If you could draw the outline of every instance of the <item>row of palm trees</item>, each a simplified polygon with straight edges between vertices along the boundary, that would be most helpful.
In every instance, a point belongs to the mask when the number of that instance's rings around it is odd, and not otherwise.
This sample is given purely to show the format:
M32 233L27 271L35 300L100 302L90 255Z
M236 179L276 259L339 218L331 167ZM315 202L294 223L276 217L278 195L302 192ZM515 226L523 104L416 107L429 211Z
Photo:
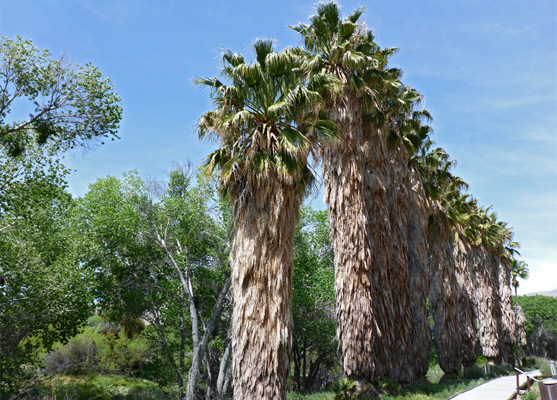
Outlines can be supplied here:
M316 184L314 163L321 162L335 263L335 277L337 329L343 372L356 382L361 393L372 393L371 379L389 377L404 384L425 377L431 357L427 299L434 319L433 335L441 368L451 374L476 360L478 337L483 354L494 362L500 361L504 346L516 342L509 283L509 263L515 251L510 229L463 191L467 184L450 173L454 163L443 150L431 148L428 112L420 109L421 95L401 82L402 71L387 66L389 58L397 49L381 49L361 18L362 8L343 18L336 2L321 3L308 23L290 27L300 34L304 47L275 52L272 40L258 40L254 45L255 61L249 64L242 56L228 51L222 53L222 77L196 80L198 84L209 87L215 107L201 116L197 126L201 138L216 138L221 146L205 160L208 175L218 169L222 191L232 204L235 236L231 254L233 309L234 399L286 399L286 382L290 366L293 239L301 202Z

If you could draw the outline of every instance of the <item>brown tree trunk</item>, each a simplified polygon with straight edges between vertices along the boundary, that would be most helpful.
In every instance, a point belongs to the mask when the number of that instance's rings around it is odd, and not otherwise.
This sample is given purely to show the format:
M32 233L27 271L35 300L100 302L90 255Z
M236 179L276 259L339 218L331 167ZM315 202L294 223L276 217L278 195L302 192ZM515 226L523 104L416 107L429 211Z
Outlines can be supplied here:
M386 315L382 306L374 302L372 292L373 286L380 282L384 286L391 282L388 273L388 253L382 252L384 259L380 264L372 262L372 252L376 252L381 246L373 241L370 210L366 203L375 197L386 198L384 185L380 182L374 185L377 193L373 194L369 182L364 175L364 161L362 152L363 136L360 99L347 89L342 97L326 101L330 119L336 123L339 139L322 148L322 164L325 189L325 200L328 209L331 243L334 251L337 330L343 372L352 379L370 381L375 375L376 364L373 354L373 345L378 336L382 333L377 321ZM385 304L391 304L390 292L386 292ZM388 214L384 211L383 220L388 224ZM392 334L392 328L386 333Z
M471 247L465 239L461 237L455 242L454 247L455 268L458 288L458 315L461 337L461 350L462 364L466 367L472 366L475 362L478 356L476 318L474 306L474 290L471 277L472 273L471 265L470 261Z
M411 362L413 355L411 339L412 319L410 307L408 260L407 195L406 190L407 156L404 148L400 143L388 149L385 130L378 129L374 124L362 122L362 101L347 88L342 97L328 101L329 116L337 125L340 139L322 149L322 161L325 186L325 199L328 206L332 242L335 258L337 309L337 329L342 355L342 366L346 375L361 382L377 377L390 377L398 382L411 382L414 378Z
M434 321L434 341L440 366L445 373L450 374L458 373L461 365L461 356L460 351L461 339L458 315L458 286L455 271L455 262L453 252L454 233L445 218L439 217L434 227L428 233L428 239L430 263L429 273L430 289L429 293L431 309Z
M411 362L415 378L420 379L425 378L429 367L430 355L430 341L431 335L428 318L427 299L429 291L427 231L428 212L426 208L427 202L423 185L417 172L412 169L407 192L408 198L407 228L408 232L408 272L409 278L410 308L412 319L412 327L411 332L413 355Z
M478 323L478 327L480 343L482 353L488 360L492 364L499 364L501 360L502 331L501 326L501 313L498 284L499 281L498 270L494 265L493 251L485 245L475 246L473 250L473 272L472 277L475 289L475 306Z
M515 306L516 333L519 346L523 348L527 346L527 340L525 328L526 319L521 306L517 303Z
M392 321L393 330L391 335L383 335L377 342L378 347L386 356L385 360L387 368L386 376L400 383L410 383L416 379L413 365L414 355L412 339L413 318L411 312L411 299L409 287L409 279L408 204L407 181L409 176L408 157L405 148L401 142L391 145L387 145L386 137L387 129L377 131L378 135L374 140L379 141L377 147L383 145L387 147L386 151L388 159L388 178L385 183L387 192L387 209L389 213L389 228L386 249L390 249L390 285L392 303L389 308L390 314L388 318ZM382 226L376 223L377 219L372 219L372 231L376 232L375 237L379 237L382 233L375 231ZM383 296L381 286L378 281L376 296ZM369 154L372 158L381 152L373 151ZM374 137L366 131L366 139ZM382 341L386 337L390 340ZM375 162L380 166L380 161ZM379 250L376 245L375 250Z
M233 185L230 194L233 206L235 236L231 254L233 306L232 324L233 350L234 396L235 400L248 399L286 399L286 386L290 365L292 316L291 311L292 285L293 239L299 215L299 197L296 184L286 177L271 172L263 177L255 174L247 178L243 177Z
M510 285L511 279L511 273L509 261L499 258L499 295L501 303L502 330L503 334L503 339L504 355L507 361L512 363L514 358L514 354L513 345L517 342L516 333L516 327L515 316L512 304L512 290Z

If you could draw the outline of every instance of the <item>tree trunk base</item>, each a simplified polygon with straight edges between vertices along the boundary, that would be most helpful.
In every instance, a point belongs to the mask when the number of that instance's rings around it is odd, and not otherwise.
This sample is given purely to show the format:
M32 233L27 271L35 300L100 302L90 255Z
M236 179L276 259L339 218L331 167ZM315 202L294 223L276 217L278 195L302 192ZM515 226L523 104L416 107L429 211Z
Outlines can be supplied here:
M371 383L364 379L360 380L357 380L356 383L353 399L364 400L368 400L381 399L379 392L375 389Z
M440 383L445 383L454 380L458 378L458 373L445 373L441 378L439 382Z

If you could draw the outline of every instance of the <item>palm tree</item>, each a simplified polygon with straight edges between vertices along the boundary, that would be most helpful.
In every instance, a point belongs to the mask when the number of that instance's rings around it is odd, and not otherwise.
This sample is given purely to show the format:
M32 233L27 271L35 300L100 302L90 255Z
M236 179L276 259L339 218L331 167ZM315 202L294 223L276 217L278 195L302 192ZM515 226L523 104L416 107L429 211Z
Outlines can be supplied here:
M463 217L462 209L455 206L455 199L459 198L461 189L466 187L465 182L451 174L454 163L449 157L447 153L440 148L429 150L432 143L428 141L425 145L419 160L420 170L424 178L424 186L429 198L431 214L428 221L429 283L429 295L431 311L434 321L433 333L436 350L440 366L446 374L456 374L460 369L462 357L461 351L462 337L460 331L459 310L459 287L456 272L454 241L455 237L454 229L461 221Z
M516 343L523 348L527 343L526 339L525 324L526 320L518 301L517 289L519 285L518 278L524 279L528 279L529 275L528 265L523 261L514 260L514 253L511 253L511 257L508 263L508 268L512 276L512 285L515 291L515 335ZM507 277L506 275L508 285L508 274Z
M299 53L304 59L303 66L317 82L327 82L323 93L325 108L330 119L337 125L339 140L323 147L321 151L325 195L330 221L331 239L335 255L337 332L342 353L342 368L347 376L358 381L364 389L371 378L389 375L396 380L408 380L408 375L402 368L411 357L409 310L405 305L397 305L398 298L393 296L393 283L399 282L398 276L393 276L391 271L398 270L392 260L394 250L393 239L397 235L405 245L405 235L393 234L391 230L391 219L399 220L401 216L390 216L389 203L406 196L392 196L390 179L393 175L386 138L388 131L384 122L381 126L372 120L379 107L378 96L387 85L399 86L399 70L386 70L386 62L395 49L380 49L373 41L373 35L359 20L364 10L360 9L342 19L338 4L329 2L317 4L317 14L310 18L310 24L300 24L293 28L301 35L305 49ZM400 290L407 293L400 298L408 298L408 285L405 281ZM401 272L403 282L407 277L407 268ZM401 322L400 329L395 330L396 322Z
M509 263L509 268L512 278L511 284L514 288L515 294L515 307L514 311L515 315L515 335L516 343L521 347L526 346L527 342L526 340L525 325L526 320L518 301L517 289L519 285L518 278L524 279L528 279L529 273L528 265L523 261L519 261L514 258L514 254L519 252L512 252L511 248L511 255Z
M516 304L518 304L518 300L517 289L519 286L518 278L523 279L528 279L529 275L529 271L528 266L524 261L519 261L515 259L511 259L509 268L512 276L512 285L514 288L515 294Z
M311 189L314 178L307 160L318 140L332 139L334 126L318 114L321 95L305 87L294 57L287 52L274 52L272 40L259 40L254 45L256 61L249 65L241 55L225 51L222 57L224 82L218 79L198 79L197 83L211 88L211 96L216 108L202 115L198 123L200 138L213 137L220 141L220 147L207 158L205 166L208 174L219 168L221 189L231 200L234 225L234 239L230 259L232 269L234 394L234 399L286 399L286 383L290 367L293 240L296 225L298 221L300 201Z
M477 339L476 315L473 298L474 298L474 289L471 278L472 273L469 261L469 256L472 250L472 246L462 233L454 244L454 253L458 291L458 317L461 335L461 361L464 367L471 367L475 362L478 356Z
M407 196L407 223L408 261L408 284L410 295L410 309L412 317L412 325L411 334L413 350L413 356L410 362L415 379L424 378L429 368L431 335L428 317L427 299L429 294L428 257L428 245L427 240L429 209L427 195L425 190L422 169L420 162L420 154L430 142L429 137L432 130L425 122L430 122L433 117L425 110L416 111L412 108L405 113L404 117L397 121L397 126L408 155ZM416 97L416 92L412 97L412 91L409 91L404 104L412 103L411 99Z
M496 223L497 215L488 208L479 207L477 213L481 222L478 229L481 233L481 242L475 247L472 267L473 273L472 277L475 288L475 305L478 322L479 337L482 354L488 359L490 364L497 364L501 361L503 346L503 333L502 310L500 294L499 277L500 257L497 248L502 241L501 237L502 233L501 226Z
M391 257L391 284L396 332L396 340L391 341L395 348L388 349L387 357L395 358L398 362L387 362L391 369L385 374L402 382L409 382L424 378L428 370L430 357L430 333L427 306L427 295L429 290L427 244L427 220L428 214L423 185L417 169L416 156L429 137L432 129L423 122L432 120L427 110L417 110L422 100L422 96L412 88L405 86L384 85L378 97L378 109L372 119L377 123L382 120L386 137L390 168L389 181L388 205L390 221Z

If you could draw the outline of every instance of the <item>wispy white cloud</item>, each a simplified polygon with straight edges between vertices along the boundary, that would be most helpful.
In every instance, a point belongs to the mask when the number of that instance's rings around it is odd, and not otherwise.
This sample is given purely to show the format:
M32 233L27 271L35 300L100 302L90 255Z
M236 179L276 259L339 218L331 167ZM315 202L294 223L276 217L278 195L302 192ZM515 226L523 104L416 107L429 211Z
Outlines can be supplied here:
M544 103L556 100L555 93L535 93L537 94L509 96L495 96L482 99L481 105L489 107L497 110L520 107L531 105L539 103Z
M484 34L503 36L501 37L518 36L531 36L535 34L535 30L530 26L509 26L497 21L483 20L477 20L472 22L468 21L457 26L457 29L465 33L486 35Z
M101 2L90 0L78 0L81 5L88 10L104 20L111 23L124 24L134 4L126 0L116 0L109 2Z

